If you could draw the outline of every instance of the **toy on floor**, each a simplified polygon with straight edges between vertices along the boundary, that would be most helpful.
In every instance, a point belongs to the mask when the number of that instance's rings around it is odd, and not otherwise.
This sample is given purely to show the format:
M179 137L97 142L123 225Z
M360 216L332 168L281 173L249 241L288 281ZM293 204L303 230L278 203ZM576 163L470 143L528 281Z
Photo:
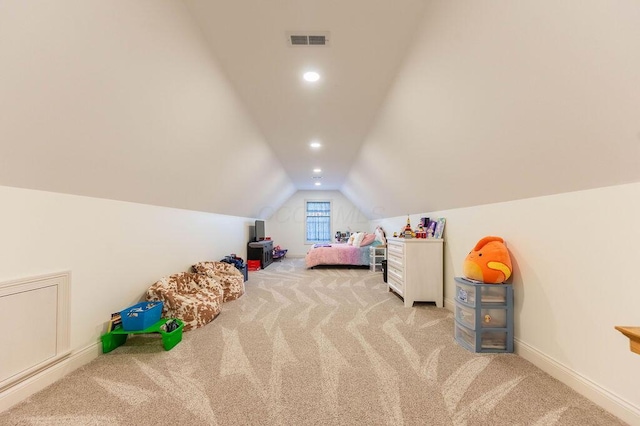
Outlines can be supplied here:
M488 236L481 239L467 256L463 265L463 270L464 276L470 279L491 284L497 284L502 283L510 277L512 272L512 266L510 256L503 239L495 236Z

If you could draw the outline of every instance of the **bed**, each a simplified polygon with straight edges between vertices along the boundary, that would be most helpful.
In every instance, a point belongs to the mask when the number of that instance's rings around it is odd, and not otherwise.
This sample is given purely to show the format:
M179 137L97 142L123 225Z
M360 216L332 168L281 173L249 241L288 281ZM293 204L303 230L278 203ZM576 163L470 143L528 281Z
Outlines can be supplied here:
M307 268L311 268L320 265L345 265L358 266L369 265L369 245L362 247L357 247L344 243L337 243L335 244L319 245L311 247L305 258L305 263Z
M386 243L384 232L381 228L377 228L375 233L367 233L365 232L352 234L352 236L347 243L316 244L308 252L305 258L305 264L307 268L311 268L321 265L368 266L370 261L370 247L380 245Z

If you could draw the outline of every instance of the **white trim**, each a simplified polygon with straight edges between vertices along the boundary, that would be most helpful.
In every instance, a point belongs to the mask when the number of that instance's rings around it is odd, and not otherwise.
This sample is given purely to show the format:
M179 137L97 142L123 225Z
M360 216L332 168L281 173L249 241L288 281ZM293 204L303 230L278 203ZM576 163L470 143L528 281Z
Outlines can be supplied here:
M593 402L622 420L632 425L640 425L640 409L600 386L594 382L575 371L556 361L545 354L518 339L514 339L514 343L515 353L550 375L573 389Z
M68 356L71 351L70 342L70 293L71 271L67 271L45 274L22 279L12 280L0 283L0 297L9 297L13 295L36 290L53 287L56 292L56 336L55 353L52 357L40 360L36 364L14 374L4 380L0 380L0 392L16 383L34 375L50 366L60 362Z
M444 298L444 308L448 309L450 311L455 313L455 303L454 299Z
M102 347L101 342L96 342L84 348L74 352L63 360L52 366L29 377L0 393L0 413L8 409L57 381L66 375L86 364L99 356L102 352Z

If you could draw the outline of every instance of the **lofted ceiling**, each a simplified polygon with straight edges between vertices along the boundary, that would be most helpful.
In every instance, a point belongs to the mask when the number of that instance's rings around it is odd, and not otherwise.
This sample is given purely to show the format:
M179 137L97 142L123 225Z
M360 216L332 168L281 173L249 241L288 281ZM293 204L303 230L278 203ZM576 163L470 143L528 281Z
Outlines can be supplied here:
M12 186L247 217L267 217L297 190L338 190L370 219L467 207L640 181L639 115L640 9L637 2L617 2L614 8L595 1L577 8L572 2L551 8L539 2L419 0L236 0L166 0L83 2L68 0L44 8L35 0L0 1L0 97L11 101L0 104L0 184ZM290 46L290 33L327 34L329 46ZM303 71L320 72L321 79L313 85L302 80ZM313 168L322 168L322 186L316 187ZM323 144L317 151L308 146L313 140Z
M249 0L232 2L217 0L184 0L211 45L213 54L297 189L340 190L410 45L422 15L425 0L330 0L321 2L304 0ZM327 46L292 46L289 41L290 33L327 33ZM308 84L301 76L308 70L315 70L322 76L318 82ZM313 141L320 141L321 148L314 150L308 145ZM321 168L323 172L314 174L313 168Z

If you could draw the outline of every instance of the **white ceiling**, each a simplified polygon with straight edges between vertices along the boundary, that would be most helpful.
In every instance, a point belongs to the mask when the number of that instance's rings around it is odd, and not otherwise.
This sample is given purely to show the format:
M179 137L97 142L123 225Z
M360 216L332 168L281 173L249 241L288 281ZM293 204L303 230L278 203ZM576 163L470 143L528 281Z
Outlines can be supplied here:
M619 3L610 7L596 1L577 8L572 2L551 9L538 1L350 0L315 2L304 0L194 0L82 2L68 1L62 6L34 7L36 0L3 2L0 17L0 98L11 100L0 104L0 184L35 189L248 217L268 217L296 190L313 189L312 168L323 168L322 190L339 190L369 219L481 205L640 181L640 85L638 81L640 66L640 3ZM286 39L290 31L330 32L330 47L290 47ZM324 77L313 87L303 82L300 75L309 68L316 68ZM307 144L317 138L325 147L313 153Z
M184 0L206 36L217 60L297 189L340 189L407 52L425 6L425 0L330 0L321 2L304 0L248 0L240 1ZM293 32L330 32L330 46L290 47L287 34ZM313 85L303 81L302 75L305 70L317 70L321 75L321 80ZM316 166L322 168L322 187L314 187L313 171ZM319 140L324 146L315 152L308 147L312 140Z

